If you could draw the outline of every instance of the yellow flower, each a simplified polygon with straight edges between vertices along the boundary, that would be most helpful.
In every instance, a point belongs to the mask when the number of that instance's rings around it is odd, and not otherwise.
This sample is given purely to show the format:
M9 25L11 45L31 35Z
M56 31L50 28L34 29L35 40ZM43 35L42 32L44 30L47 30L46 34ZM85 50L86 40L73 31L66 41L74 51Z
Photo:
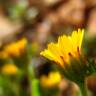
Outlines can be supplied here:
M27 41L24 37L23 39L17 42L9 44L10 45L5 46L4 50L6 53L7 54L10 56L20 56L21 52L25 50L24 49L27 43Z
M18 68L13 64L6 64L2 67L1 72L4 74L9 75L13 75L17 74L18 70Z
M43 75L42 77L41 75L40 82L43 87L44 87L48 88L49 86L49 88L54 86L58 84L61 80L61 76L59 72L50 72L48 76Z
M84 34L84 30L77 29L79 30L77 31L73 31L71 36L67 36L65 35L61 36L58 38L58 42L56 43L54 43L48 44L48 48L41 52L40 55L41 55L51 60L57 62L55 63L59 63L63 68L65 63L69 63L71 57L78 57L81 53L81 47Z
M8 56L9 55L5 53L7 52L1 51L0 52L0 59L6 59Z

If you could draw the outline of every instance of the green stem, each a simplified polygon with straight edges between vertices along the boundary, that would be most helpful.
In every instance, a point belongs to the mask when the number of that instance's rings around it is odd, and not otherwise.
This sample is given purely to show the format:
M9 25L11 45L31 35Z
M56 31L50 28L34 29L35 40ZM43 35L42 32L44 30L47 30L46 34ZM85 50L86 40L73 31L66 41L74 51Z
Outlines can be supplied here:
M38 79L36 78L34 70L34 65L33 67L32 60L29 65L28 72L29 70L29 78L31 90L31 96L40 96L39 83Z
M80 96L88 96L86 85L83 81L82 83L78 84L81 92Z
M33 79L31 83L32 90L31 88L32 92L31 96L40 96L39 89L39 81L37 79Z
M30 85L31 89L30 87L31 91L31 96L40 96L39 83L39 81L36 77L34 65L32 61L32 55L30 53L30 46L26 48L28 48L28 58L29 62L28 69L29 79Z

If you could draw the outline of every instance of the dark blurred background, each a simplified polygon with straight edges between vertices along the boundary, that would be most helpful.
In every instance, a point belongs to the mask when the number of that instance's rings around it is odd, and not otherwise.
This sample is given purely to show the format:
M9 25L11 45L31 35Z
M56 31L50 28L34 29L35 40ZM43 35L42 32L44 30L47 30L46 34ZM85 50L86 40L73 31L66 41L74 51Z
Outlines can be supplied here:
M83 28L87 31L86 35L89 36L93 37L96 33L96 0L0 0L0 46L7 44L13 41L18 40L21 38L26 37L31 44L32 42L33 49L35 52L32 59L35 65L38 70L37 72L37 76L39 79L41 75L44 74L48 75L48 73L51 69L50 70L50 65L48 61L40 56L40 51L44 49L47 45L47 43L51 42L52 41L57 41L57 37L63 34L70 34L74 29ZM65 86L67 86L64 90L66 90L64 92L66 93L67 88L71 89L75 89L71 86L72 87L68 87L70 84L68 86L64 83L65 82L69 82L65 80L62 80L60 87L62 90L62 84ZM24 76L22 81L21 84L21 85L25 85L25 87L28 85L27 82L28 81L26 76ZM91 86L93 83L90 85ZM64 95L59 95L62 96Z

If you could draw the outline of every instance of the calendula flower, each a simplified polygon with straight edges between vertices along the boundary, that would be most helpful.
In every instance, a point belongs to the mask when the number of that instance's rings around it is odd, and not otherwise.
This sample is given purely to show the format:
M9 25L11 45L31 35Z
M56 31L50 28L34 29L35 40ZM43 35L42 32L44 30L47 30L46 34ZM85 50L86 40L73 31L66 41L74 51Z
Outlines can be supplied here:
M66 63L69 63L72 56L73 57L78 58L78 57L81 53L81 47L84 34L84 30L77 29L79 30L77 31L73 31L71 36L67 36L65 35L61 36L58 38L58 42L56 43L52 43L48 44L48 48L41 52L40 54L45 57L53 61L54 61L64 67L65 62Z
M13 75L17 74L18 70L19 69L15 66L17 65L11 64L6 64L2 67L1 72L4 74L9 75Z
M22 40L12 43L6 46L5 46L4 50L6 53L7 54L10 56L20 56L21 52L23 52L27 43L27 41L24 37Z
M49 88L54 86L58 84L61 80L61 76L59 72L50 72L47 77L46 75L41 76L40 81L41 85L44 87Z

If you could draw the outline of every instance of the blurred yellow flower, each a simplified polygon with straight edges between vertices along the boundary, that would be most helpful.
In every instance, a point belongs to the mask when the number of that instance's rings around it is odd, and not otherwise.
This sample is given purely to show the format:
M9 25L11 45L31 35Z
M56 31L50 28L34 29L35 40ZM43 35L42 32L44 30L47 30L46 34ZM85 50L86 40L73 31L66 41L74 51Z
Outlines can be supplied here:
M6 59L8 56L9 55L5 53L7 52L1 51L0 52L0 59Z
M78 31L73 31L71 36L67 36L65 35L61 36L58 38L58 42L56 43L52 43L48 44L48 49L46 49L40 53L41 55L47 58L56 62L57 63L59 63L63 68L65 63L69 63L71 57L78 57L81 53L81 48L82 42L84 35L84 30L78 29Z
M42 75L44 76L41 76L40 80L40 84L44 87L49 88L54 86L58 84L61 80L61 76L59 72L50 72L48 76Z
M19 69L15 66L17 65L11 64L6 64L2 67L1 72L4 74L9 75L13 75L17 74L18 70Z
M10 45L5 46L4 50L6 53L7 54L10 56L20 56L21 52L25 50L24 49L27 43L27 40L24 38L19 41L14 43L8 44Z

